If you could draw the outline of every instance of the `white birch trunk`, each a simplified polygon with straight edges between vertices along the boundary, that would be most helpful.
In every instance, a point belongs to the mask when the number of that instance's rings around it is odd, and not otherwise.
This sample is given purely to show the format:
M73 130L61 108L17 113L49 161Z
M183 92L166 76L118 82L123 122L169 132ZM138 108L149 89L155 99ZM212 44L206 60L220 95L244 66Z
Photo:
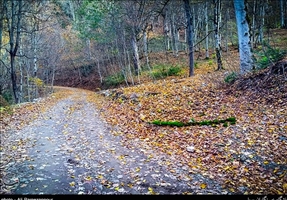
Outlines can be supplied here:
M91 44L90 39L88 39L86 40L88 55L88 60L91 60Z
M214 0L214 7L215 5L214 12L214 18L215 34L214 32L215 40L215 46L217 62L217 70L221 70L222 68L222 64L221 47L220 28L220 13L221 7L220 9L221 4L221 0Z
M143 33L143 52L146 60L146 64L148 68L149 70L150 68L149 62L148 51L148 41L146 28L144 28Z
M97 65L98 73L100 77L100 83L102 84L103 83L103 79L100 68L99 57L97 60Z
M135 33L133 33L132 40L133 56L134 66L135 72L138 76L138 80L139 79L140 69L140 62L138 50L138 46Z
M247 18L246 5L244 4L244 0L234 0L234 4L236 17L237 29L238 33L238 37L240 60L240 74L244 74L251 71L253 68L253 64L251 48L250 39L249 29L249 25L246 19Z
M134 85L134 82L132 73L130 60L129 55L129 53L127 49L125 37L126 37L125 30L123 30L123 43L124 51L125 61L125 65L128 66L128 72L132 82L132 85ZM126 60L127 58L127 62L126 64Z
M171 20L171 34L172 42L173 52L174 56L178 56L178 43L176 37L177 37L175 24L175 15L173 12L172 14L170 22Z
M169 37L170 29L169 31L168 21L167 12L166 10L163 21L164 26L164 30L165 44L166 51L169 51L170 49L170 42Z

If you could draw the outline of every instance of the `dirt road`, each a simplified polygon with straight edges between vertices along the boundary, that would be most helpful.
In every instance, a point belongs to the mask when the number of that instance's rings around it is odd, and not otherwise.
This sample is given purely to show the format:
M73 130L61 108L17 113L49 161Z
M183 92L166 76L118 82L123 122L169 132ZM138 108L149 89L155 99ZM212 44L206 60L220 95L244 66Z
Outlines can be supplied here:
M205 178L201 175L190 173L188 167L176 162L174 158L147 148L141 148L140 141L135 140L132 147L125 147L122 142L124 138L115 135L113 131L115 127L111 127L101 119L97 108L87 100L89 91L70 88L70 94L56 104L50 109L21 130L12 130L1 137L1 146L12 141L18 144L8 148L14 150L10 155L3 155L3 150L1 156L6 158L1 161L1 194L8 194L181 194L185 193L194 194L227 194L216 181ZM208 182L208 188L203 184Z

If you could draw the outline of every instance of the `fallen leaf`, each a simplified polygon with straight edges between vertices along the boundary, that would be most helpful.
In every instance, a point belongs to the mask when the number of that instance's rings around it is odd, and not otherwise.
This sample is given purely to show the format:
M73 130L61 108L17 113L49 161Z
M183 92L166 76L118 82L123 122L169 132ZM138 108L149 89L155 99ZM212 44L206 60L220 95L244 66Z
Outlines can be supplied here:
M208 186L204 183L201 183L200 186L201 189L204 189Z
M72 182L68 184L73 187L74 185L75 187L75 182Z

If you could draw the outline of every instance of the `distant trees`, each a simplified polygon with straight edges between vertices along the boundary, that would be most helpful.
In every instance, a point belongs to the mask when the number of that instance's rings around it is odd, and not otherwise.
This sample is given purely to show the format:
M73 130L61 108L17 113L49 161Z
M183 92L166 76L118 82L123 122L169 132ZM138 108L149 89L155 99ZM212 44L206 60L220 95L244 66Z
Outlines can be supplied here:
M43 87L44 82L40 78L44 78L43 65L45 58L41 57L47 49L45 49L46 43L52 41L47 41L43 36L50 33L45 31L48 27L53 26L50 22L52 13L51 8L51 4L47 1L41 1L5 0L1 0L0 5L1 12L0 17L0 64L1 74L0 83L1 81L0 93L7 101L17 103L29 101L39 97L39 91L40 87ZM41 74L38 74L40 69Z
M148 75L153 78L155 58L151 57L151 53L163 52L167 63L171 55L174 60L187 53L189 73L193 77L196 60L200 58L213 59L218 64L214 70L224 69L224 50L228 51L231 46L239 47L240 61L240 71L243 75L254 68L253 53L259 45L263 45L272 41L270 29L275 28L286 28L286 1L282 0L271 1L263 0L235 0L231 1L213 0L161 0L157 1L149 0L125 0L121 1L113 0L61 0L43 0L39 1L31 0L0 0L0 94L11 102L17 103L31 100L40 96L36 84L53 85L56 77L70 78L64 70L72 71L75 76L71 82L75 85L85 83L87 77L92 74L99 83L103 84L107 81L123 80L128 85L133 85L141 82L139 75L147 69ZM136 81L134 74L138 76ZM194 58L195 53L198 57Z

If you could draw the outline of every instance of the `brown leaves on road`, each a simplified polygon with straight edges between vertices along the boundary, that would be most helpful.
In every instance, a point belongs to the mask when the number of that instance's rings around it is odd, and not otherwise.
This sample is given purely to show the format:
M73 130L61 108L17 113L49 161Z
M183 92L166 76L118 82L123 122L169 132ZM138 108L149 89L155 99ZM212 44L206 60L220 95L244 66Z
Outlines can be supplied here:
M247 194L286 194L287 173L287 125L286 94L282 88L287 88L286 80L282 82L279 90L275 83L268 88L261 88L260 93L256 87L246 85L248 89L228 88L217 89L212 84L204 83L201 76L195 76L191 78L161 80L154 83L147 83L137 86L97 92L96 96L90 96L90 101L95 102L102 111L102 115L109 123L120 127L119 131L113 134L125 136L125 146L132 146L135 140L140 140L143 148L151 148L165 153L171 157L175 157L178 165L188 165L190 173L198 173L221 182L222 186L231 192ZM236 116L236 124L226 127L221 124L214 126L194 126L176 127L158 126L147 123L155 120L188 122L192 119L196 121L220 119L225 119L231 116ZM209 187L204 183L199 183L200 188ZM255 79L251 83L261 80ZM256 85L264 84L261 82Z

